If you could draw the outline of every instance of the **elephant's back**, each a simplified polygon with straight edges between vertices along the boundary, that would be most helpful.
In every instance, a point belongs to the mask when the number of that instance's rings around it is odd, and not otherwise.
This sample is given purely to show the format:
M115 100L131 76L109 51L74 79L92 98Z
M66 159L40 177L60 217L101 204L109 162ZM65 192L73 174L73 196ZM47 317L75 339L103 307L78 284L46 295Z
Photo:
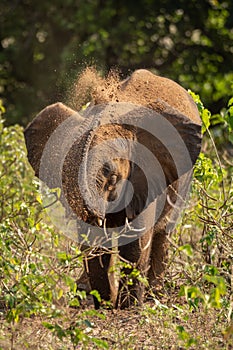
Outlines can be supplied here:
M167 78L161 77L154 74L147 70L141 69L135 71L129 78L122 82L120 86L118 100L121 102L130 102L141 105L150 107L159 112L163 112L163 108L167 108L167 106L174 108L196 123L201 125L201 121L197 107L192 98L185 89L175 82Z
M193 100L186 90L177 83L167 78L158 76L147 70L143 69L138 69L130 77L122 81L113 77L110 81L106 80L98 81L98 88L94 88L93 96L93 103L97 105L100 104L104 104L110 102L127 102L151 108L162 115L164 110L174 109L189 118L195 123L201 125L201 121L197 107Z

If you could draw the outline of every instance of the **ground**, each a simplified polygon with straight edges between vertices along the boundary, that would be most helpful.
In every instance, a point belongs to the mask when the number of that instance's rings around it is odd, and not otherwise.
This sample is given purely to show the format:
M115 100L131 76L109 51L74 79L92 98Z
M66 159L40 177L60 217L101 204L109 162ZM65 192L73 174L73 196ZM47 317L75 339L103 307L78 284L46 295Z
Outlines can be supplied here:
M5 350L12 349L19 350L28 349L32 350L41 349L45 350L80 349L95 349L99 348L136 350L137 349L209 349L213 350L222 349L233 349L233 339L231 334L231 330L227 330L227 320L225 320L220 310L205 311L200 309L192 312L188 309L185 301L182 306L182 298L172 295L170 299L168 296L162 296L158 299L151 300L144 303L142 307L133 307L127 310L110 310L102 309L97 313L93 310L93 306L85 304L80 309L68 308L62 308L62 304L58 306L62 313L61 319L56 319L56 323L64 330L68 330L71 325L76 325L79 330L82 329L85 335L80 335L80 340L75 346L75 342L67 332L61 340L55 332L48 329L44 326L42 322L47 322L53 324L53 320L40 317L35 317L24 319L16 324L7 325L2 316L0 320L0 349Z

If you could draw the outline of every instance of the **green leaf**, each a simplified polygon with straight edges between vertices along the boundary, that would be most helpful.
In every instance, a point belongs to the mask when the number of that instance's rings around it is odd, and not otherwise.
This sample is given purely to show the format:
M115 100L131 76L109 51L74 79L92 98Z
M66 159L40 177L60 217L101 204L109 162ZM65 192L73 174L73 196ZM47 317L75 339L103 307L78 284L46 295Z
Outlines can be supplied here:
M229 107L229 108L227 112L228 116L228 121L230 128L231 132L233 129L233 106Z
M42 324L44 327L50 330L53 330L55 328L53 324L43 321Z
M42 204L42 199L40 195L41 194L37 194L36 196L36 200L41 204Z
M87 319L85 319L84 322L85 325L90 328L93 328L93 324Z
M78 299L79 298L75 298L73 299L69 302L69 306L72 307L78 307L76 308L80 307L80 303Z
M190 257L193 256L193 249L190 244L186 244L184 245L179 247L179 250L185 252L186 255Z
M101 302L101 298L99 292L97 290L93 290L89 293L92 295L95 297L96 297L97 301L100 302Z
M228 101L228 105L226 106L231 107L233 104L233 97Z
M54 331L55 331L59 339L62 340L65 336L66 338L66 334L65 330L63 330L61 326L60 326L56 323L54 327Z
M233 134L230 134L228 137L230 142L233 144Z
M203 122L202 129L202 133L203 133L207 130L208 130L210 125L210 121L211 113L206 109L204 109L201 114L202 122Z
M99 339L94 337L91 338L91 339L93 343L94 343L100 348L105 349L109 349L109 347L108 343L104 340Z
M64 292L62 288L60 288L58 292L57 298L58 300L63 296Z
M220 291L221 295L224 295L226 292L226 283L224 278L220 276L215 276L205 275L204 277L206 281L207 281L214 284L219 290L219 293Z

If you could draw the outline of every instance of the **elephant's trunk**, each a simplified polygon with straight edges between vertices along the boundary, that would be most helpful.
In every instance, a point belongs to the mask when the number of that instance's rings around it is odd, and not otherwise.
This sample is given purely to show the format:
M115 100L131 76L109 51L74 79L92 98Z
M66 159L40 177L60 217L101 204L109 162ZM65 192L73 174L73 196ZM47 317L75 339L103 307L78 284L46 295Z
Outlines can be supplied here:
M96 200L93 195L94 193L93 189L95 184L95 179L89 170L94 166L90 166L89 155L89 150L95 131L99 124L99 119L94 116L88 116L77 130L77 135L75 135L75 141L67 154L66 158L63 165L63 173L62 177L63 183L63 189L68 205L75 214L77 218L86 221L90 213L95 216L104 217L104 211L100 206L96 204ZM76 132L74 129L72 132Z
M82 162L79 169L79 185L81 193L81 197L83 198L85 205L92 214L100 219L104 219L105 215L105 207L103 199L98 196L96 181L97 173L103 164L102 164L101 160L98 156L98 154L91 151L91 145L93 138L94 131L91 131L86 141L83 155Z

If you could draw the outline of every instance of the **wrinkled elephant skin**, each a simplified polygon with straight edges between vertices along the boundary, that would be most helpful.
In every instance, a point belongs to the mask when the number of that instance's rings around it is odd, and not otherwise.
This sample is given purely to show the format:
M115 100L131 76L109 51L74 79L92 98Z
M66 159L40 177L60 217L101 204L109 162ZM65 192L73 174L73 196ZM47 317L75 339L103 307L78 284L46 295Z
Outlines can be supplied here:
M61 103L56 103L47 107L38 114L25 130L25 137L29 160L37 176L50 188L61 188L60 200L66 211L66 215L74 217L77 221L77 240L81 241L81 233L90 234L89 242L82 242L84 250L87 246L95 246L96 255L89 256L85 265L85 276L91 288L98 290L103 301L114 300L115 306L124 307L143 302L144 284L136 277L131 277L131 284L127 283L131 272L130 267L123 268L124 276L117 287L117 296L112 297L113 289L109 274L112 263L112 234L117 233L119 256L122 261L127 262L140 271L141 276L147 278L149 287L155 290L161 284L167 256L167 237L173 230L189 189L193 166L199 154L201 146L201 121L195 104L187 92L178 84L168 79L157 76L146 70L137 70L128 79L119 82L113 92L104 86L94 90L92 102L86 110L79 113ZM95 307L99 308L99 302L95 299Z

